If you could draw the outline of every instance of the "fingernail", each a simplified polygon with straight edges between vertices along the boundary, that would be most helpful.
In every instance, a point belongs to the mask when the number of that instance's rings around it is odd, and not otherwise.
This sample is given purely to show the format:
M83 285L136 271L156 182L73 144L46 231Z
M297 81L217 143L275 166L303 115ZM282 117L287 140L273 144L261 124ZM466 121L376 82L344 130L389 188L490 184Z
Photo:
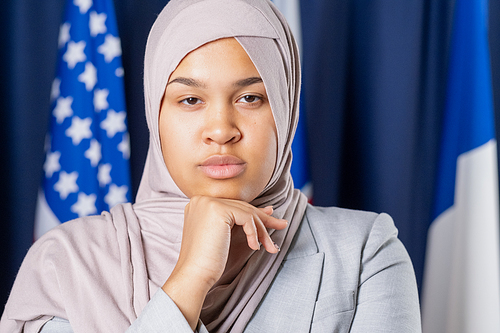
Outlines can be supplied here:
M278 244L277 243L273 243L275 248L279 251L280 251L280 248Z

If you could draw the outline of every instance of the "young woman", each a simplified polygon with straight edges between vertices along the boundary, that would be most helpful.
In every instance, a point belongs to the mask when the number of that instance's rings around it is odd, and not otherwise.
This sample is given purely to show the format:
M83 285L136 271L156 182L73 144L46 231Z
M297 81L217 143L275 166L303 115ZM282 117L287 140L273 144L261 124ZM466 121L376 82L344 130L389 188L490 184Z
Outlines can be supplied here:
M297 122L300 69L296 44L282 15L266 0L172 0L158 17L150 33L145 56L145 95L150 144L142 181L135 203L115 206L110 213L73 220L51 231L33 245L21 267L0 324L0 332L192 332L420 332L418 295L411 263L389 215L307 205L306 197L294 188L290 173L291 143Z

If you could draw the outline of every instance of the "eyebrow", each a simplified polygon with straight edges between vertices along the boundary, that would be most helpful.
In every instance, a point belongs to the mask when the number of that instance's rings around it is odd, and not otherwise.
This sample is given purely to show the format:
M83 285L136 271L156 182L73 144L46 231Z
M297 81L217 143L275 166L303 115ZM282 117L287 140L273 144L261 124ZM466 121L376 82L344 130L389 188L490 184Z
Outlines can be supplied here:
M200 81L190 78L182 77L178 77L168 82L167 86L171 84L172 83L176 83L183 84L187 86L198 88L206 88L206 85L204 84Z
M182 77L178 77L168 82L167 86L173 83L177 83L192 87L206 89L207 87L204 83L198 80L190 78ZM258 77L250 77L235 82L232 86L239 87L246 87L257 83L261 83L263 82L262 78Z
M244 79L243 79L236 82L233 85L237 87L246 87L252 85L252 84L261 83L263 82L262 78L258 77L252 77Z

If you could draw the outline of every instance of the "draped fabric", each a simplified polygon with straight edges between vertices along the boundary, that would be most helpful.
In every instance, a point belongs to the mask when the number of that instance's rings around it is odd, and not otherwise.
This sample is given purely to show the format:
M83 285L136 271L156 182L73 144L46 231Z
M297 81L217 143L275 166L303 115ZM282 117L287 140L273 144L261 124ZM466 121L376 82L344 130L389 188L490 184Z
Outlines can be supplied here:
M284 218L290 223L286 229L272 231L273 240L283 250L276 256L263 251L253 251L247 247L244 235L239 228L233 229L226 267L223 274L207 295L200 317L209 330L213 332L240 331L244 328L275 276L301 222L307 203L307 198L298 190L294 189L290 173L291 157L291 145L299 115L300 70L298 48L285 19L272 3L264 0L172 0L162 11L155 22L149 35L145 53L144 74L145 107L150 136L150 144L145 166L134 209L142 226L160 225L173 240L166 244L147 246L148 238L143 236L145 252L156 254L151 262L162 262L162 268L155 273L152 268L148 268L148 274L155 284L162 285L165 275L158 274L166 269L172 271L178 256L183 223L184 209L189 200L176 183L174 177L166 167L160 141L159 118L161 103L170 76L181 61L188 53L207 43L221 38L234 37L251 59L264 83L277 131L277 154L273 174L262 192L249 203L257 207L273 206L273 217ZM162 276L156 282L151 276Z
M310 166L314 190L314 203L389 212L399 229L401 239L411 255L419 282L422 276L426 234L431 218L432 196L443 106L453 0L370 1L310 0L301 2L303 54L303 101L307 118ZM44 142L50 110L50 90L55 71L58 34L64 0L4 0L0 13L1 40L0 55L0 138L1 170L0 185L0 207L2 214L0 230L0 301L4 304L19 265L33 239L33 225L37 193L42 171ZM120 35L122 42L128 116L131 141L131 166L133 187L136 194L149 142L143 107L142 68L147 32L167 0L115 0ZM489 27L496 123L500 123L500 1L490 1Z

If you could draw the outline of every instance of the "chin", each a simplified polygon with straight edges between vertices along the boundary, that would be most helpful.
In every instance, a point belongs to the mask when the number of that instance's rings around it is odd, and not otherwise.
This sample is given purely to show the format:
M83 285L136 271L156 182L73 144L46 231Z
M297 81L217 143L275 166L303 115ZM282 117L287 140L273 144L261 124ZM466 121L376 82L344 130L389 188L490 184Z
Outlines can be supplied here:
M217 198L229 199L234 200L238 200L242 201L249 202L253 200L253 198L249 198L249 196L245 196L244 194L237 192L234 193L230 191L221 191L215 190L217 191L210 191L206 194L204 194L204 195Z
M211 186L200 191L196 191L192 196L199 195L228 199L244 201L245 202L250 202L254 200L258 195L255 190L251 188L247 188L239 186L227 186L227 184L216 186Z

